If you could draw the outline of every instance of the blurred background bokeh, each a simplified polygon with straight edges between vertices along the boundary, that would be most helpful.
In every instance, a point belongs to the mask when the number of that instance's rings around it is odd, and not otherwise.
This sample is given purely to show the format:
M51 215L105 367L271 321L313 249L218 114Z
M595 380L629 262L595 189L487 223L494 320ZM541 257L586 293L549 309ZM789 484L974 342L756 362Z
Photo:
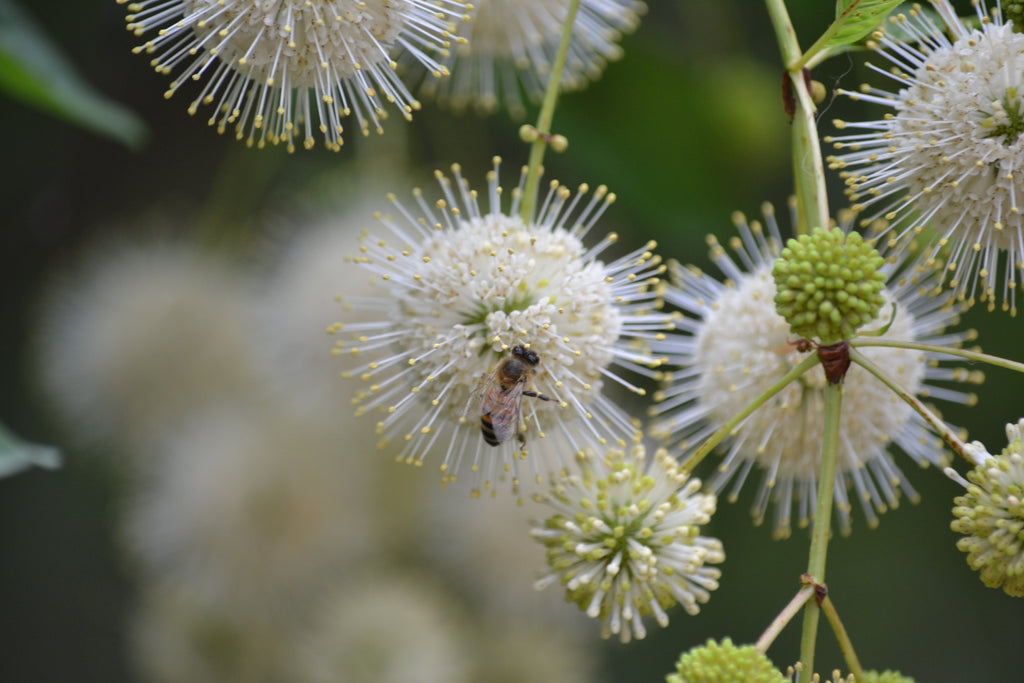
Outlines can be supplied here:
M723 502L707 533L723 539L727 556L720 588L696 618L673 609L670 626L626 646L599 638L599 626L576 613L554 588L535 594L530 586L544 554L526 535L529 513L508 500L471 500L465 487L440 488L434 467L410 468L374 451L373 423L355 421L323 328L339 316L331 297L355 280L343 260L390 190L403 197L415 186L432 189L432 170L458 162L474 187L482 187L492 155L502 155L508 185L527 155L508 116L454 115L426 103L410 125L391 117L382 136L348 136L341 153L249 149L186 114L187 97L164 100L167 78L154 73L124 27L124 8L111 0L34 0L21 5L95 89L134 112L149 126L148 142L136 152L0 94L0 222L0 419L25 439L59 446L66 460L59 471L32 470L0 481L0 680L7 681L658 681L671 669L680 652L711 637L752 643L797 589L809 543L805 532L781 542L750 523L751 486L734 506ZM789 129L780 98L781 68L765 10L750 0L656 0L636 33L624 40L625 57L587 90L561 98L553 128L571 141L567 153L547 156L547 178L607 185L619 196L599 226L621 234L624 249L656 238L661 254L709 269L704 235L731 236L730 212L756 214L765 199L782 206L791 188ZM957 549L949 524L956 484L897 458L923 499L888 512L873 531L855 514L853 534L830 545L828 584L862 661L868 668L898 668L922 682L1018 680L1024 603L983 586ZM988 369L977 407L943 408L946 418L995 450L1004 446L1003 425L1022 417L1021 377ZM963 318L989 353L1019 356L1021 321L978 308ZM797 1L792 14L806 45L827 24L834 3ZM857 57L835 59L814 72L827 87L859 85L866 75ZM782 668L798 657L798 627L782 634L768 655ZM832 638L822 627L817 670L843 667ZM826 135L834 117L852 118L851 104L827 99L819 116Z

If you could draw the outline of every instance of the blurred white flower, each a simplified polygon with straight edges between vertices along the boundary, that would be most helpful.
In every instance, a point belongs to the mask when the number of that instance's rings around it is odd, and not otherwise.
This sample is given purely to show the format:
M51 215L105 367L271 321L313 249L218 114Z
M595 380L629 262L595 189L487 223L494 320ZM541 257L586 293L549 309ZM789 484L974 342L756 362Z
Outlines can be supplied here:
M569 4L568 0L480 0L474 3L475 9L471 23L464 32L469 41L455 47L442 62L451 72L451 78L439 79L427 77L423 85L424 94L459 111L469 104L488 114L503 104L516 118L525 115L523 93L533 103L539 102L550 78ZM560 85L563 91L578 90L600 77L607 62L619 59L624 53L618 44L623 34L635 31L647 6L636 0L581 0Z
M468 621L451 595L431 581L418 575L385 570L340 585L322 596L296 651L293 679L311 683L410 683L457 683L470 680L470 661L473 649L466 644L473 638Z
M373 522L366 512L374 494L363 462L370 463L371 443L354 437L342 452L318 425L290 418L278 405L259 406L259 399L239 396L236 400L180 425L160 447L153 467L134 490L124 514L128 549L146 574L189 587L196 595L243 604L281 604L313 590L341 568L360 561L375 539Z
M717 505L713 495L700 493L700 480L690 479L667 452L659 449L648 467L643 447L638 446L628 454L614 450L588 463L581 474L569 473L553 476L550 491L540 497L555 513L534 527L532 536L547 548L547 573L535 584L538 590L557 582L565 587L566 597L590 617L602 620L602 636L618 634L622 643L646 637L642 616L653 615L660 626L668 626L667 609L680 603L688 614L695 615L717 587L721 571L709 565L722 563L726 558L720 540L700 535L701 527L710 521Z
M288 403L292 410L320 421L331 421L350 429L350 420L338 420L338 408L351 402L351 385L339 381L337 365L331 357L332 339L323 333L337 318L337 295L361 293L368 295L374 291L362 272L342 266L343 255L357 252L361 233L374 224L373 209L367 202L353 201L341 211L332 210L299 226L288 225L291 235L271 243L264 276L256 285L258 289L252 306L254 335L252 340L261 370L266 374L270 390ZM353 320L363 321L353 312ZM367 312L362 319L373 316Z
M859 91L838 91L852 98L880 104L892 109L876 121L836 121L843 134L826 139L839 151L828 160L849 186L847 192L856 210L867 212L866 223L880 217L893 223L894 241L930 227L939 237L927 257L946 260L950 288L962 299L988 301L990 311L998 298L1015 313L1019 271L1024 262L1024 223L1016 199L1024 190L1020 169L1024 163L1024 112L1024 87L1020 86L1019 55L1024 48L1024 37L1002 18L998 1L991 20L983 3L974 3L980 25L958 18L950 1L936 0L932 4L942 21L916 7L894 17L901 35L878 34L871 46L892 68L871 68L893 83L892 91L864 84ZM997 273L1001 253L1005 253L1001 285Z
M694 268L673 268L674 285L667 289L665 299L685 312L676 325L679 332L654 345L675 369L651 414L658 417L651 431L655 437L676 439L685 456L806 357L789 325L776 311L772 265L779 252L781 239L771 205L764 206L767 235L758 221L749 225L740 213L734 219L740 235L730 240L737 262L711 237L711 258L728 279L723 283ZM718 494L732 481L729 499L734 501L755 464L763 473L752 510L756 524L763 521L770 501L775 503L774 536L788 537L795 503L799 527L808 525L814 510L822 440L825 376L819 363L754 412L733 433L726 455L710 485ZM865 370L853 367L845 378L835 493L837 520L842 533L850 532L851 485L871 526L878 524L877 514L897 505L901 488L913 501L918 496L887 450L892 442L919 464L946 464L941 443L915 411ZM957 308L948 299L932 296L936 276L901 270L899 263L890 263L882 308L872 329L888 324L896 302L895 318L883 338L953 346L971 338L971 332L945 333L946 328L958 322ZM858 350L913 395L972 405L975 396L934 382L980 381L979 374L939 365L940 357L908 349L865 347Z
M380 129L387 114L385 102L393 104L407 120L419 104L394 72L399 51L412 56L436 79L448 71L434 58L447 52L467 8L461 0L263 0L257 3L240 0L147 0L128 4L127 28L138 36L150 36L136 51L155 55L150 64L161 74L178 71L165 96L170 97L187 81L206 81L188 108L194 115L201 104L214 106L209 121L222 133L232 125L237 138L262 147L267 141L294 149L294 139L301 136L305 148L312 147L318 130L329 149L338 150L342 143L342 119L354 114L362 133Z
M79 435L132 448L179 420L225 398L252 391L253 384L244 301L245 281L241 274L221 259L188 246L163 244L144 247L106 245L84 264L59 277L46 305L38 334L40 374L44 389L59 413Z
M173 586L158 582L143 582L140 596L128 621L127 637L132 663L140 679L154 683L222 683L226 681L244 681L254 683L273 683L291 678L289 657L297 624L290 622L288 614L249 609L240 610L236 604L210 599L192 592L187 586Z
M530 498L518 501L509 496L499 496L489 501L467 501L460 495L433 495L428 491L422 496L421 509L409 523L424 555L457 585L473 604L500 616L503 624L516 618L537 623L557 624L557 629L566 634L579 633L590 626L588 620L575 612L564 609L560 602L533 589L537 567L545 562L544 549L530 537L531 520L542 516L546 509ZM452 485L456 494L470 489L469 481L460 480Z
M367 234L355 262L372 274L378 295L341 297L347 311L375 313L373 322L340 322L331 330L340 337L335 353L362 364L347 367L346 374L366 383L355 399L361 413L378 413L382 445L395 438L407 442L399 459L418 464L433 450L444 457L440 468L448 482L466 467L476 473L477 491L511 474L514 489L519 485L517 462L536 448L555 460L529 459L535 479L564 465L563 458L582 457L592 448L637 439L635 421L600 392L606 377L642 394L611 366L643 373L658 363L643 350L646 342L671 326L670 317L655 310L659 302L653 287L663 269L650 244L606 264L597 257L618 238L613 233L588 250L581 241L614 198L602 186L586 202L587 186L576 195L555 183L532 222L519 219L518 190L507 213L502 209L496 162L489 176L489 210L484 213L456 165L454 181L437 172L444 198L430 205L416 189L416 213L391 197L399 217L381 216L383 231ZM555 399L521 398L522 414L526 447L512 437L492 448L481 435L482 396L497 365L518 346L537 354L539 362L517 387ZM513 432L518 428L514 409L506 412Z
M470 647L475 674L471 680L492 683L598 683L610 679L602 670L602 660L596 648L601 642L564 628L561 623L543 618L524 620L506 612L500 612L483 618Z

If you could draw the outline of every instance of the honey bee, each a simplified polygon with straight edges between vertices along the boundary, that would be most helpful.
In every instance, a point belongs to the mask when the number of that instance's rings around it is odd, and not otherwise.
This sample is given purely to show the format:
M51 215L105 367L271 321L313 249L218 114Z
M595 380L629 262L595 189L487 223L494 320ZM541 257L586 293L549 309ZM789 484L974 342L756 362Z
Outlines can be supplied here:
M540 361L538 354L520 345L512 348L511 353L499 362L484 388L481 406L481 429L484 440L491 446L497 446L515 435L521 444L525 447L525 436L520 427L521 397L527 396L547 401L555 400L540 393L525 389Z

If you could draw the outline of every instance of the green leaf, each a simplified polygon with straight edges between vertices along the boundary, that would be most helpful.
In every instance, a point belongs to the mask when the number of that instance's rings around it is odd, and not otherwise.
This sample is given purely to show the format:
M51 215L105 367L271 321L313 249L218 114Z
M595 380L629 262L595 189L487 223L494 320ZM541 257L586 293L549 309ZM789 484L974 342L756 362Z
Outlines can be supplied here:
M57 469L61 463L60 452L54 447L27 442L20 439L0 423L0 478L10 476L26 469L34 465L47 469Z
M901 4L904 0L837 0L837 18L832 28L835 32L825 47L832 48L851 44L857 42L877 28L894 9Z
M31 18L9 0L0 0L0 88L13 97L96 133L113 139L132 149L142 147L148 133L142 121L129 110L98 93L79 77L70 63L57 46L38 28Z

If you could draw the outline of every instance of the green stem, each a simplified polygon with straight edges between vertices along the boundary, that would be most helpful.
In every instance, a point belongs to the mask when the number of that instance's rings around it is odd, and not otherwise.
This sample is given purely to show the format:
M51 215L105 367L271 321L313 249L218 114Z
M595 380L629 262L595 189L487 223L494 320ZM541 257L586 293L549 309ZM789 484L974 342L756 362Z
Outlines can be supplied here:
M855 341L851 341L851 346L856 347L874 346L911 349L963 358L968 360L982 362L1016 372L1024 373L1024 363L1014 361L991 355L969 350L928 344L917 342L896 340L884 338L860 338Z
M819 362L816 354L810 354L802 362L795 366L764 392L733 417L702 443L700 447L682 463L681 469L687 472L692 472L707 455L722 441L728 436L735 427L753 412L794 380Z
M804 586L773 620L769 626L756 642L755 649L759 652L766 653L778 635L814 594L815 590L813 586Z
M823 445L817 493L817 502L813 524L807 573L818 583L824 584L827 550L831 526L834 486L838 451L842 396L842 382L825 384L825 403ZM800 657L803 668L800 673L799 683L810 683L814 669L814 657L820 612L816 601L809 601L805 607Z
M915 410L943 439L954 451L973 465L977 463L964 451L965 444L942 419L935 415L921 400L898 385L880 368L854 348L850 348L850 359L865 369L882 382Z
M766 5L773 24L796 104L796 109L793 120L793 149L794 181L799 210L796 231L799 235L808 232L811 227L827 227L829 223L828 203L825 182L825 171L815 117L815 108L804 78L799 44L783 0L766 0Z
M821 607L834 633L850 672L854 674L854 680L859 681L865 680L862 668L854 650L852 643L846 631L830 598L826 596L822 602Z
M574 23L581 0L570 0L565 23L562 29L561 39L552 69L550 78L535 129L540 133L531 145L526 181L520 207L520 216L524 223L530 223L536 203L544 155L547 145L546 137L551 133L551 124L559 92L560 81L566 60Z

